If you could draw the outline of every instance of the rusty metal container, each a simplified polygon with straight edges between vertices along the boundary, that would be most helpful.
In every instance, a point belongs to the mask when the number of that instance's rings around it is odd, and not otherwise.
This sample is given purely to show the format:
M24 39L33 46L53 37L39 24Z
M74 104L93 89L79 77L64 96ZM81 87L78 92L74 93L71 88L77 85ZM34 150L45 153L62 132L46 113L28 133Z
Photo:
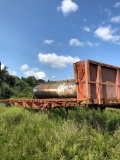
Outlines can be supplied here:
M53 82L41 83L34 88L33 91L34 96L38 98L76 98L77 96L76 91L76 87L75 80L73 79L69 80L66 80Z
M86 104L119 104L120 102L120 68L118 67L107 64L101 63L95 61L89 60L85 60L87 61L81 61L74 63L74 72L76 84L77 98L78 101L83 102Z

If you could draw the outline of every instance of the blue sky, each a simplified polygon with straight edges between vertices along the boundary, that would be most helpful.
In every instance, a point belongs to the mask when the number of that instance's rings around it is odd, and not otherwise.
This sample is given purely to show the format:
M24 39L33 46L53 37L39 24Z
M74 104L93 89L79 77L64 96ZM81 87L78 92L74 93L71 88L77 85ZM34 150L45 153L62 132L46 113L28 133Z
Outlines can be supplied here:
M120 66L120 0L0 0L0 61L2 62L2 66L6 65L9 69L9 73L16 76L21 77L35 76L37 79L40 78L47 80L59 80L71 78L74 78L73 63L80 60L85 60L89 59L114 65Z

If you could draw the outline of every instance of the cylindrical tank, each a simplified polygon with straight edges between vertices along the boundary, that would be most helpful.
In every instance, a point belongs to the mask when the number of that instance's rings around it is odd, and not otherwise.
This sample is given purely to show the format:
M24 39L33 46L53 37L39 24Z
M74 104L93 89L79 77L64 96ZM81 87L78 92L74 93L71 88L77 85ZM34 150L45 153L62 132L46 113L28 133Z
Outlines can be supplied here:
M41 83L34 87L36 88L33 89L33 93L35 97L40 98L75 98L77 97L76 92L76 86L75 79L72 79L70 80L57 81L53 82Z

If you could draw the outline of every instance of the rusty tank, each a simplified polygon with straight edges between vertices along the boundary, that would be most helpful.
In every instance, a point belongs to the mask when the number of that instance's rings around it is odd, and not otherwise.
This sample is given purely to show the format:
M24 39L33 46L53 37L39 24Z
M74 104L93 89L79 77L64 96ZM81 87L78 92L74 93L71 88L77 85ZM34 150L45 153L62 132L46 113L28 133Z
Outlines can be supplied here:
M72 80L65 80L52 82L40 83L36 86L34 87L33 91L34 97L41 98L76 98L77 96L76 90L76 86L75 79L70 79Z

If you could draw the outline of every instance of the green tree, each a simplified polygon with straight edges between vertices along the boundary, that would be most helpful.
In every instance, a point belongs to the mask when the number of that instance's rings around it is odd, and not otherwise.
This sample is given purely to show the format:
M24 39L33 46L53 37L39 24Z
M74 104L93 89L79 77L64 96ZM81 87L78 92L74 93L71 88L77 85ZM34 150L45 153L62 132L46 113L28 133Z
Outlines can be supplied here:
M6 67L5 66L2 70L0 65L0 87L2 84L2 82L6 81L6 78L8 74L8 68Z
M9 84L7 82L7 78L9 75L7 66L6 68L5 66L2 70L1 67L1 62L0 64L0 99L6 98L10 98L10 97L12 93L12 89L10 89Z
M36 85L37 81L35 77L34 76L30 76L26 78L26 82L30 85L28 86L34 87Z
M38 79L37 82L37 84L41 83L45 83L45 80L41 79Z
M12 97L16 98L17 96L17 98L22 97L27 97L32 98L33 94L33 88L39 83L41 83L46 82L42 79L38 79L38 81L34 76L30 76L26 78L20 78L16 76L10 75L8 71L8 67L4 67L2 70L0 66L0 99L10 98Z
M33 76L28 76L30 77L24 78L22 76L21 80L22 80L28 84L29 86L34 87L38 84L41 83L42 83L46 82L42 79L37 79Z

